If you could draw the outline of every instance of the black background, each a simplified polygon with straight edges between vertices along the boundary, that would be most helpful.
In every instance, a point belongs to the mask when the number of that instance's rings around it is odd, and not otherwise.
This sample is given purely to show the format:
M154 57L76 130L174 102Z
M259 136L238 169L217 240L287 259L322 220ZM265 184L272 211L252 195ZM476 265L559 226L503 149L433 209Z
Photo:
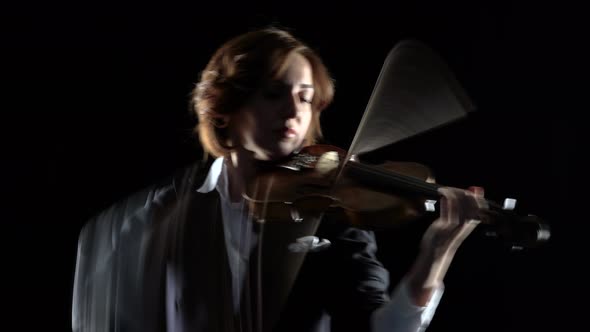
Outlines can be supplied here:
M585 175L577 170L582 157L580 114L585 108L573 101L582 89L584 76L577 65L580 24L573 9L492 3L456 5L417 2L410 5L395 2L383 6L362 1L351 5L317 5L306 1L262 5L219 3L184 5L141 3L112 4L25 3L8 8L1 13L2 91L2 155L4 191L2 229L3 325L25 330L70 330L70 314L77 236L85 221L104 207L199 157L200 151L190 129L195 123L188 110L189 94L212 52L231 36L271 24L286 27L319 52L336 80L336 100L323 116L324 133L328 141L346 148L353 136L387 52L402 38L418 38L433 47L447 62L476 105L478 111L464 121L388 148L389 159L419 161L434 169L439 183L460 187L483 185L489 198L500 202L505 197L517 197L519 210L546 218L552 227L552 239L544 248L513 252L477 233L465 242L446 278L446 292L429 331L547 331L584 326L583 302L588 295L588 285L579 267L584 263L587 223L584 196L577 194ZM420 234L417 226L403 231L379 231L380 257L390 270L393 284L401 277L412 261Z

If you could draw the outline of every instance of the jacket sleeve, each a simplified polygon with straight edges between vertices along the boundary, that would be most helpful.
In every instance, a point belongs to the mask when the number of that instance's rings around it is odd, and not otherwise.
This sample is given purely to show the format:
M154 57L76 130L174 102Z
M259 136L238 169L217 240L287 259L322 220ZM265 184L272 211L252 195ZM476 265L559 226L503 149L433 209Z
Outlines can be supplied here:
M426 330L435 314L437 308L444 291L444 286L442 285L434 291L427 305L423 306L418 306L412 303L406 282L404 278L397 286L393 293L391 301L375 311L372 317L373 332L421 332Z
M141 302L142 272L144 267L146 248L150 234L151 224L154 218L174 195L174 186L151 186L113 205L88 221L83 227L79 235L73 288L72 311L72 330L76 332L95 331L140 331Z
M374 311L389 302L388 290L389 282L389 273L379 261L376 256L377 246L374 232L348 227L329 227L333 229L324 235L332 242L331 248L325 252L323 259L326 266L323 283L327 291L324 299L327 310L331 318L332 331L371 331L371 316Z
M330 260L325 264L332 267L327 273L328 279L323 282L329 290L326 300L326 305L331 316L332 331L357 331L390 332L396 331L405 332L417 332L424 331L428 326L438 305L444 289L437 289L427 306L417 306L412 303L407 290L407 286L404 279L397 285L391 294L389 294L389 274L377 257L377 244L374 232L350 227L336 227L337 232L331 232L333 246L325 258Z

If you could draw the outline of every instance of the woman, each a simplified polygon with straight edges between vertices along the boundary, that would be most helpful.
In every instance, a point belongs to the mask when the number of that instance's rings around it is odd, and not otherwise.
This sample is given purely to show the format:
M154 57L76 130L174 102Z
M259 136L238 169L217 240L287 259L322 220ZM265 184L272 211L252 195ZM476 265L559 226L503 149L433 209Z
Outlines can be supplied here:
M421 244L421 250L413 266L392 294L388 294L388 273L375 257L376 245L373 233L326 220L312 219L305 231L298 229L294 233L319 236L328 240L330 245L317 252L288 253L286 244L277 239L297 240L281 230L269 233L253 218L243 197L247 182L265 165L279 161L321 138L320 115L333 99L333 84L326 67L313 51L286 31L275 29L262 29L236 37L219 48L206 67L193 95L194 109L200 119L197 129L204 151L215 158L185 170L169 184L152 188L139 195L142 203L135 209L127 202L116 205L87 226L81 235L74 298L74 330L95 327L97 319L110 328L181 331L421 331L428 326L443 290L443 279L457 249L477 224L472 221L478 208L484 204L480 189L474 193L452 188L442 188L441 216L426 231ZM118 260L109 269L88 276L89 256L96 255L88 245L90 235L107 222L112 230L118 219L126 220L117 236L119 245L108 252ZM116 280L116 294L103 301L92 291L102 279ZM119 262L140 262L133 266ZM117 213L123 205L126 213Z

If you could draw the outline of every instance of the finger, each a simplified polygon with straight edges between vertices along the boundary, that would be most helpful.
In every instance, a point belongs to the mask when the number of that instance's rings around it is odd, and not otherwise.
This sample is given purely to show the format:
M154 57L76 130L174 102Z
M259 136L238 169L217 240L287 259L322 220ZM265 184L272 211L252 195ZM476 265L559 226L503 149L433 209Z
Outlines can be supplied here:
M485 192L483 187L477 186L471 186L467 189L471 192L477 196L482 197L486 196L485 195Z
M457 224L459 222L458 217L458 199L456 189L448 187L439 188L439 192L444 196L441 203L441 218L447 223Z
M469 190L465 190L457 188L447 187L439 191L443 194L446 199L446 214L444 215L448 222L456 225L465 223L472 219L476 218L479 212L480 208L485 207L485 199L478 195L483 192L483 188L479 187L470 187Z
M471 186L467 189L473 194L474 200L475 198L475 203L479 209L484 208L488 208L488 204L484 197L485 193L483 187L475 186Z
M440 218L441 223L445 223L448 221L449 209L449 200L450 191L448 188L442 187L438 189L438 191L441 195L440 202Z

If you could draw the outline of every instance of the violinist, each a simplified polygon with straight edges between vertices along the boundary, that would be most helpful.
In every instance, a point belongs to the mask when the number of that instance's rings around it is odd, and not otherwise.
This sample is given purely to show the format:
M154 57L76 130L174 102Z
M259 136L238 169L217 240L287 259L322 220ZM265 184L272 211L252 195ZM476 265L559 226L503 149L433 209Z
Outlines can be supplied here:
M253 300L260 289L252 290L252 262L263 239L243 194L249 181L256 177L261 167L286 158L321 139L320 114L331 103L334 93L333 82L327 69L315 52L287 31L273 28L247 32L230 40L216 51L203 71L192 95L194 110L199 119L197 131L204 150L210 158L185 169L160 184L154 185L111 207L91 220L80 234L75 280L72 323L74 331L354 331L423 331L428 327L444 290L444 277L460 245L476 226L475 212L485 204L482 190L477 188L470 191L447 187L440 188L441 202L440 217L430 225L422 239L419 253L413 265L399 284L389 293L389 274L376 257L377 244L373 232L337 223L321 223L316 235L329 240L331 245L319 251L307 253L279 316L270 325Z

